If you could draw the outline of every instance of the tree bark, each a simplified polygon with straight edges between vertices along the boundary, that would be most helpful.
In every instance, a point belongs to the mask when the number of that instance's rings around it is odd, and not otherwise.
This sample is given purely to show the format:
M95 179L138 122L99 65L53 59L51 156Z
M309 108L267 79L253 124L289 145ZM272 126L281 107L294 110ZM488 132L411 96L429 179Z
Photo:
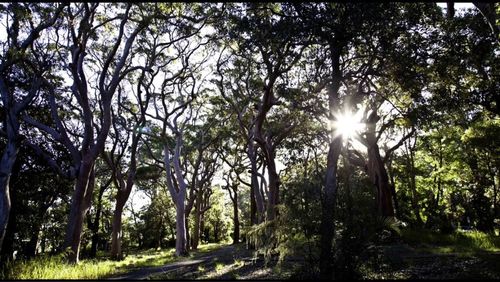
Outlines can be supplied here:
M278 211L276 210L276 206L279 202L279 186L280 182L278 174L276 170L274 151L272 148L267 148L266 154L268 154L267 162L268 166L267 166L269 185L269 197L267 203L267 220L274 220L277 215Z
M179 256L183 256L187 255L187 240L186 236L185 213L185 207L183 201L181 202L183 203L179 203L175 206L177 207L176 212L176 255Z
M379 214L385 217L393 217L395 216L393 204L392 199L392 190L390 186L389 179L384 164L380 155L378 144L374 144L368 148L368 173L372 182L376 189L377 206Z
M342 145L342 136L336 136L329 145L329 150L327 158L326 177L323 194L323 198L321 202L322 206L322 211L320 229L320 244L321 248L320 257L320 279L324 280L328 280L332 279L333 271L333 263L332 242L335 232L335 225L334 218L335 204L337 192L337 169L338 161Z
M454 3L453 1L449 1L445 3L447 3L447 12L446 14L448 19L452 19L454 16L455 11L454 7Z
M164 162L166 171L167 185L173 201L176 207L176 256L184 256L188 254L187 247L186 229L185 212L185 205L184 201L186 196L186 184L180 169L180 148L182 145L182 133L177 132L175 152L173 159L173 164L175 172L178 190L174 187L173 182L174 180L172 175L170 159L170 153L167 143L164 144Z
M17 195L16 190L12 190L11 199L12 204L10 212L9 220L7 225L7 229L5 234L3 243L2 248L0 254L0 258L1 266L8 262L13 261L14 257L13 255L14 249L14 239L15 233L17 229L17 213L19 209L19 202L17 199Z
M410 188L412 196L411 201L412 208L414 213L415 214L418 226L423 226L423 221L420 215L420 210L418 206L418 202L416 186L416 178L415 167L414 152L415 148L416 140L417 137L415 137L414 145L410 147L408 151L409 159L409 164L410 184Z
M9 187L10 178L11 174L16 158L19 148L16 144L16 139L8 140L6 148L2 156L0 164L0 253L2 247L6 232L9 220L9 216L11 207L11 203ZM11 127L8 124L7 127Z
M200 227L201 213L201 209L202 193L201 186L200 189L198 193L197 193L195 205L195 217L194 228L192 232L192 239L193 237L192 248L193 250L197 250L198 245L199 241Z
M93 223L92 223L90 228L92 232L91 245L90 256L91 258L95 258L97 256L97 252L99 240L99 232L100 220L102 212L102 199L104 192L107 188L111 182L111 178L107 183L101 186L99 192L95 218Z
M118 186L118 190L116 196L116 201L115 210L113 215L112 232L112 238L111 257L116 260L120 260L123 259L122 248L121 249L122 241L122 219L123 209L128 199L132 189L134 182L135 175L136 171L136 166L135 153L137 145L137 138L133 141L132 150L131 163L128 174L126 183L121 172L115 172L118 177L116 183Z
M238 244L240 239L240 227L238 205L238 194L236 189L234 189L233 212L233 222L234 226L233 239L233 244Z
M392 199L392 190L390 186L389 179L383 160L380 155L380 150L377 144L376 131L376 124L379 119L379 117L374 109L368 118L367 123L366 139L368 155L367 170L370 179L376 190L376 199L378 214L384 217L394 217L395 214Z
M389 160L387 163L388 169L387 167L387 171L389 176L389 186L391 190L391 194L394 205L394 212L396 217L398 217L399 207L399 203L397 197L395 182L394 177L394 172L392 166L392 160Z
M122 240L122 217L124 202L117 199L117 201L113 216L112 227L112 233L111 254L111 258L115 260L119 260L123 259L121 244Z
M336 133L334 128L328 131L330 138L329 149L327 157L327 163L325 181L323 189L321 205L322 210L320 228L320 248L321 248L319 265L320 269L320 279L325 280L329 280L333 278L333 262L332 243L335 233L335 225L334 216L337 191L337 169L339 156L342 148L342 136ZM329 39L329 45L332 64L332 81L328 89L328 120L332 125L335 120L335 113L339 111L339 91L342 75L340 68L340 56L344 43Z
M264 213L264 202L263 197L258 187L258 177L256 153L253 139L248 141L248 151L247 149L249 159L251 163L251 196L254 198L255 202L256 216L254 224L258 224L262 222Z
M75 190L72 197L67 229L64 246L65 249L71 248L68 254L68 259L70 263L79 263L79 256L81 239L81 235L83 228L84 219L90 205L94 186L93 177L94 177L93 172L94 160L89 160L87 157L82 163L75 185Z

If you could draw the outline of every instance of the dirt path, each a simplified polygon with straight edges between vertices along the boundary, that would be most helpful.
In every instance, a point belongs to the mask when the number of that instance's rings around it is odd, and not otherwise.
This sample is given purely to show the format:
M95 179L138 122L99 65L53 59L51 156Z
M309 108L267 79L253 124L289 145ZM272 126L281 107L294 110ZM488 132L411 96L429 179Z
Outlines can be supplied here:
M245 261L252 260L252 255L251 251L245 250L244 246L241 244L239 245L231 245L225 246L213 251L196 255L194 257L161 266L151 267L137 268L128 273L108 278L110 280L142 280L147 279L151 276L162 275L166 275L172 272L188 272L199 267L198 266L206 267L208 265L215 265L216 262L225 263L231 263L235 260L240 260Z

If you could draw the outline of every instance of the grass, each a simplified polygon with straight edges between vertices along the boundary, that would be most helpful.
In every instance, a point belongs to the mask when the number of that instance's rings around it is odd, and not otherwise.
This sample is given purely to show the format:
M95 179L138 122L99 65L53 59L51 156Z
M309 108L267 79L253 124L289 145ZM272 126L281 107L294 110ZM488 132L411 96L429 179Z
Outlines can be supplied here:
M175 249L153 250L155 249L140 251L134 254L130 254L123 261L115 261L104 258L82 260L76 265L71 265L66 263L63 255L53 256L40 256L30 260L20 260L13 263L0 278L17 280L18 279L100 279L119 274L128 272L133 268L158 266L177 261L188 259L196 254L209 252L220 247L221 244L211 244L199 245L198 251L190 253L189 257L174 257Z
M226 263L216 262L212 270L210 271L205 270L205 273L200 273L201 275L198 279L222 279L236 279L239 277L237 271L245 265L244 261L236 259L231 263Z
M217 274L220 274L223 270L225 267L225 265L221 263L216 263L215 266L215 270Z
M442 234L422 229L404 229L402 232L402 239L409 244L418 245L422 250L434 253L457 253L462 254L482 252L500 252L500 237L493 234L488 234L478 231L462 232L458 231L451 234Z

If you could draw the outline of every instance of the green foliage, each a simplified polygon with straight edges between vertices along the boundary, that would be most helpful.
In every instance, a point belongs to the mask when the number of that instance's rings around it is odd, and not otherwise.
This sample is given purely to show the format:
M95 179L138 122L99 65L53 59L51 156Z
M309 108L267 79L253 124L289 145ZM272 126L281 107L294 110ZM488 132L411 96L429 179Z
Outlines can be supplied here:
M247 241L268 261L277 255L280 263L293 256L307 257L303 272L317 273L321 208L328 142L327 120L331 105L326 101L332 86L338 81L340 105L380 104L393 106L382 119L393 119L378 144L387 148L405 129L416 128L414 145L404 144L405 150L394 151L387 166L396 190L398 218L379 218L375 216L374 189L363 168L353 167L343 157L338 165L334 246L335 278L360 278L359 267L365 246L385 243L397 235L410 242L436 244L459 251L498 250L498 237L477 231L466 233L455 232L467 225L491 233L500 219L499 187L500 151L500 121L498 117L498 86L499 46L481 14L475 8L459 14L448 20L435 3L229 3L225 4L145 3L130 6L130 19L120 33L120 20L127 4L99 4L94 15L86 4L71 4L53 27L41 32L41 39L19 48L34 27L51 16L56 4L13 3L0 6L5 23L0 55L2 84L0 114L3 122L12 105L26 97L34 79L42 74L46 80L25 112L17 113L21 127L20 145L25 138L40 145L63 170L75 163L61 139L78 147L95 141L79 135L82 128L94 127L95 134L102 132L103 97L111 97L116 117L112 119L114 129L123 133L137 133L137 124L143 124L135 184L151 203L123 220L124 249L169 247L175 240L175 209L164 182L163 147L175 148L176 135L160 126L162 121L171 122L175 115L171 110L191 96L196 98L179 119L179 125L189 112L194 116L183 126L182 169L188 179L197 177L191 169L199 148L212 143L204 152L202 166L222 167L218 154L228 155L237 161L233 171L246 177L248 170L246 151L256 113L263 93L273 93L275 99L261 126L270 144L293 123L293 132L271 150L286 168L280 172L279 217L248 228L250 199L248 188L240 189L241 221ZM46 163L22 145L11 178L12 213L3 251L9 256L16 250L21 258L35 255L38 241L42 252L61 252L73 182L55 174ZM114 272L119 263L84 260L81 265L66 265L59 256L40 255L32 261L21 260L11 266L6 278L100 278ZM214 243L228 241L232 228L232 204L219 186L208 183L213 191L209 209L204 215L203 237ZM87 71L67 72L76 61L69 65L70 47L60 34L71 33L70 28L77 29L78 50L86 51L86 60L78 62ZM109 238L114 194L107 192L102 200L101 253ZM125 260L134 266L157 265L171 261L170 253L145 254ZM125 44L111 48L120 34L131 40L131 26L146 24L127 54ZM55 114L59 114L68 132L52 132ZM91 237L88 226L84 226L81 245L85 256ZM123 79L119 86L120 102L111 94L108 83ZM92 119L82 120L83 110L76 102L90 104ZM54 86L55 113L50 111L48 85ZM199 57L199 51L208 56L206 64L196 65L190 60ZM336 53L340 54L341 74L337 74L332 60ZM400 219L414 226L423 224L424 230L403 229ZM48 126L35 130L28 116ZM96 183L101 184L110 172L98 172ZM121 134L111 131L106 142L119 139ZM138 118L146 103L151 103L146 116ZM89 23L76 25L87 12ZM95 216L95 198L87 216ZM257 148L258 163L262 164L263 151ZM112 55L130 55L122 62ZM123 168L131 153L125 150ZM97 89L101 77L106 89ZM89 97L74 95L89 90ZM76 79L75 73L92 75ZM124 75L113 79L106 74ZM2 150L6 136L1 133ZM213 63L220 54L219 66ZM197 27L208 27L199 33Z
M489 252L498 252L500 249L500 237L493 234L489 234L479 231L459 232L455 232L451 234L443 234L434 232L424 229L402 229L402 240L411 244L420 245L421 247L430 251L440 251L464 253ZM441 247L434 250L434 247L426 247L426 245L435 245Z
M156 166L149 165L151 166L141 166L137 168L136 175L136 179L138 180L157 179L161 177L162 177L162 173L163 171Z
M232 218L232 204L230 200L226 197L224 197L225 193L222 189L213 189L213 193L210 199L211 203L211 207L206 211L204 216L205 224L205 230L201 230L206 240L207 238L209 243L230 242L230 232L231 232L233 223Z

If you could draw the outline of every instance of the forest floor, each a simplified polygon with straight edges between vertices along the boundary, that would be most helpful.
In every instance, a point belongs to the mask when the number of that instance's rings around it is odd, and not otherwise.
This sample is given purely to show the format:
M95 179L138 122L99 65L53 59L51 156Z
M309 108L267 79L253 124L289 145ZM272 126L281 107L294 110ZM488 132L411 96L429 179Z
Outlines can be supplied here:
M275 267L276 263L272 261L266 265L265 261L262 257L258 258L254 257L253 251L246 249L244 242L236 245L227 245L215 250L205 253L198 254L190 258L181 259L180 261L167 264L161 266L137 268L127 273L107 278L111 280L141 280L145 279L152 280L168 280L172 279L179 280L210 279L218 280L251 279L287 279L292 273L292 271L276 271Z
M373 252L377 253L378 258L374 264L373 261L364 264L362 268L365 275L364 279L473 279L500 279L500 252L477 251L471 252L453 252L441 251L442 247L437 245L423 244L411 245L403 242L399 242L386 245L374 247Z
M371 259L361 263L359 279L500 279L500 252L486 252L482 251L466 252L455 252L443 251L442 246L426 244L427 243L410 244L400 241L370 247ZM246 249L244 244L228 245L210 251L196 254L191 257L182 259L176 262L166 264L161 266L137 268L127 273L107 278L114 280L124 279L129 280L196 280L200 279L221 280L245 280L276 279L307 278L306 274L297 272L304 263L304 258L287 259L278 268L276 259L266 264L262 257L254 257L253 252Z

